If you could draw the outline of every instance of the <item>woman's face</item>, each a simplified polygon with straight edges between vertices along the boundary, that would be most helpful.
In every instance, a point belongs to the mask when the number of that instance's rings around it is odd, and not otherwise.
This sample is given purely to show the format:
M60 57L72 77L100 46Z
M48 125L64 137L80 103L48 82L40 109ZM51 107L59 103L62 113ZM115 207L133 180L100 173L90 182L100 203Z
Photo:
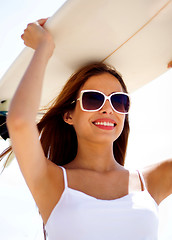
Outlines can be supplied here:
M74 127L77 135L78 141L83 140L91 142L114 142L120 135L123 129L125 119L125 115L115 112L112 108L110 104L109 100L106 100L105 104L100 110L93 112L87 112L82 110L80 105L80 101L77 100L75 110L70 113L70 117L66 118L65 121L70 124ZM81 90L97 90L102 92L108 96L114 92L123 92L122 87L117 79L112 75L108 73L103 73L103 74L95 76L90 77L82 87L79 92L78 98L79 97Z

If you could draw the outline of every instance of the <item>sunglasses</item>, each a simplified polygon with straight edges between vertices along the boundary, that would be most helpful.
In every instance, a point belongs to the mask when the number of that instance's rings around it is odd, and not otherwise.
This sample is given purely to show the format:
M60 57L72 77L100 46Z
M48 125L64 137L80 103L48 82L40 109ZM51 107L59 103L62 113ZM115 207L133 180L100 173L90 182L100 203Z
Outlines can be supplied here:
M113 93L108 96L101 92L96 90L82 90L80 94L80 96L77 100L81 101L80 102L81 109L84 111L92 112L100 110L104 105L107 99L108 100L109 100L111 106L114 111L121 114L128 114L129 110L130 102L129 95L126 93L121 92L117 92ZM72 103L75 102L74 100Z

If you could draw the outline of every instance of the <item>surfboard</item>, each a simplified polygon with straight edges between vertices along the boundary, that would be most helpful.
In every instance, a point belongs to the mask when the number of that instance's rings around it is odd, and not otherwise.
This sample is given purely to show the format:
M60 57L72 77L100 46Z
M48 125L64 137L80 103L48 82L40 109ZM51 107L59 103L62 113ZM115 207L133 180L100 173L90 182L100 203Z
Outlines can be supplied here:
M45 105L58 94L60 90L72 73L82 66L90 62L99 61L107 63L115 67L122 75L128 87L129 92L132 92L159 76L167 70L167 65L172 59L172 0L151 0L147 1L143 0L69 0L49 18L45 26L52 34L54 38L56 46L53 56L50 60L46 71L42 97L41 106ZM5 100L3 109L8 110L9 103L26 69L33 54L33 50L26 47L17 58L5 74L0 81L0 102Z

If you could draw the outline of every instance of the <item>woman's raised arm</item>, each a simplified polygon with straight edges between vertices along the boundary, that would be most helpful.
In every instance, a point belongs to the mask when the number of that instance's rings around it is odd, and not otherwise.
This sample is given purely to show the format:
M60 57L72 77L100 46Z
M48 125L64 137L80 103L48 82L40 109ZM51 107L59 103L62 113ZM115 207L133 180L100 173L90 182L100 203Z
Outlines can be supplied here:
M47 19L42 19L36 23L32 23L28 25L22 36L26 46L33 48L35 52L31 61L20 83L12 100L7 119L7 125L12 143L12 147L18 161L19 165L27 184L29 187L35 199L40 210L46 208L45 203L41 202L45 199L41 196L45 195L51 199L52 190L49 183L51 176L48 170L50 165L44 154L39 138L39 134L36 123L36 117L40 103L41 93L43 82L44 74L48 61L53 53L54 47L54 42L51 35L43 26Z
M168 159L159 163L154 164L145 168L144 172L144 176L146 181L148 190L156 202L159 204L167 197L171 194L172 194L172 159Z
M43 82L44 74L48 61L52 54L54 49L54 42L49 32L42 27L46 20L42 19L37 22L29 24L25 30L23 35L21 36L24 41L25 45L35 49L35 53L23 77L13 98L11 104L8 115L7 122L10 129L10 125L22 124L24 123L35 124L35 120L40 103L41 93Z

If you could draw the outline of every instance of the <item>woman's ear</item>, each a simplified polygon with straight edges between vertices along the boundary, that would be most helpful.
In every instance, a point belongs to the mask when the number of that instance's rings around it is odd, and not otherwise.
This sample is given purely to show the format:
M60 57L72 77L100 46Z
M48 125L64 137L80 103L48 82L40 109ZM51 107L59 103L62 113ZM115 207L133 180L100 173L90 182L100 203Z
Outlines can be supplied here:
M72 116L70 112L66 112L63 117L64 121L70 125L73 125Z

